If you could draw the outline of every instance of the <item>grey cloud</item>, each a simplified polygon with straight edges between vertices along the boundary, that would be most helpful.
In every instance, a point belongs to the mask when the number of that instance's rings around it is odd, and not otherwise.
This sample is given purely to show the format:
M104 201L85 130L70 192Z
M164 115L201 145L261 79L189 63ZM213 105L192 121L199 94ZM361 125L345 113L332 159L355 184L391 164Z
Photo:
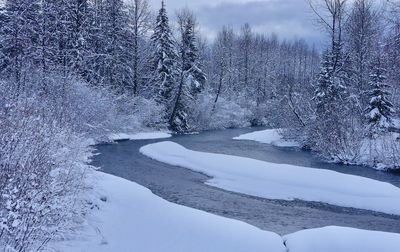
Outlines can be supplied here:
M237 30L245 23L249 23L255 31L268 34L275 33L282 39L303 38L308 42L320 45L324 39L324 35L320 31L313 22L313 17L306 0L270 0L258 1L240 0L220 1L216 0L212 1L206 0L199 1L199 0L190 1L184 0L166 0L171 15L174 9L184 7L189 7L196 13L204 35L213 38L220 28L225 25L231 26ZM154 5L158 6L160 1L152 0Z

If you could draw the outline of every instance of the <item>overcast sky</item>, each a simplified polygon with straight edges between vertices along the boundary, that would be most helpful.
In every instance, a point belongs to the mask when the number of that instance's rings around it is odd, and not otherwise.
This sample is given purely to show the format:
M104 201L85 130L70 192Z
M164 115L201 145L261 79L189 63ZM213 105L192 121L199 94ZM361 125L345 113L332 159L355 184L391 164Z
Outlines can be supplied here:
M310 44L315 43L319 48L324 38L324 36L319 29L315 27L314 18L310 10L306 0L166 0L166 4L170 16L175 14L175 10L183 7L187 7L194 11L197 16L203 34L212 39L218 31L224 25L228 25L238 30L245 22L250 24L255 31L266 33L266 34L275 33L282 39L303 38ZM150 0L153 9L158 9L162 0Z

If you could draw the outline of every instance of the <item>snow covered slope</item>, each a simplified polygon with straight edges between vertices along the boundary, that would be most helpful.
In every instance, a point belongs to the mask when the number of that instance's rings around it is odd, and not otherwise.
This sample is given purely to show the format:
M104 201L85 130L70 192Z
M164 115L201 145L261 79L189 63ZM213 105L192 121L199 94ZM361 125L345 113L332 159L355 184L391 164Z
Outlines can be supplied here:
M284 238L288 251L293 252L392 252L399 251L400 234L388 233L363 230L341 227L325 227L325 228L305 230L285 236Z
M269 130L258 131L246 134L241 135L232 139L237 140L248 140L257 141L257 142L269 144L280 147L298 147L299 143L296 142L283 139L282 135L279 133L279 129L267 129Z
M291 165L270 163L247 158L225 155L192 151L172 142L162 142L141 147L141 153L159 161L201 172L213 177L207 184L227 190L265 198L289 200L297 199L322 202L340 206L371 210L392 214L400 214L400 189L390 184L362 177L344 174L328 170L309 168Z
M80 239L71 240L53 245L55 251L68 252L206 252L219 252L223 251L236 252L286 252L281 236L274 233L264 231L242 222L221 217L197 210L170 203L156 196L149 190L135 183L116 177L96 172L97 186L96 191L100 191L98 198L102 197L105 202L101 202L99 211L94 209L88 220L88 226L83 234L79 235Z

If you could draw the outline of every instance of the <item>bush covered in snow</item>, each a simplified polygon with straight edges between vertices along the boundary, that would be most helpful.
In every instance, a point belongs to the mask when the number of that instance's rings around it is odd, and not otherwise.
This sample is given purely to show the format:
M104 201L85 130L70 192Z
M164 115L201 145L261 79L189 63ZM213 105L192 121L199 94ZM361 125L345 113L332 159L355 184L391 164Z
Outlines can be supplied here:
M199 96L194 107L194 109L191 113L191 123L195 128L197 130L202 130L221 129L236 128L250 126L250 121L252 117L250 111L240 106L234 101L224 99L221 96L216 104L215 99L212 95L207 92L205 92Z
M162 110L149 100L125 97L118 97L103 89L90 87L72 77L65 79L54 76L47 77L47 85L52 88L43 88L42 82L33 74L23 87L10 81L1 81L0 86L0 244L0 251L30 251L42 248L49 241L73 225L75 219L81 215L85 208L79 192L86 187L84 180L90 166L87 164L92 153L90 145L100 140L106 140L110 132L120 132L126 130L126 124L131 132L147 125L151 125L161 117L155 115Z

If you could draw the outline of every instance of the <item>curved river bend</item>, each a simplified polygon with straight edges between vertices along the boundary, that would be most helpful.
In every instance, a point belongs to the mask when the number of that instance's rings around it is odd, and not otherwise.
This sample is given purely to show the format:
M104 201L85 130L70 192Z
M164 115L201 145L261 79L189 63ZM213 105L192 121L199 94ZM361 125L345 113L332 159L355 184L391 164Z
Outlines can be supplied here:
M304 229L321 227L333 225L400 233L400 217L363 210L339 207L321 203L297 201L270 200L229 192L203 184L209 177L180 167L176 167L155 161L140 154L139 150L142 146L164 140L156 140L122 141L117 144L103 144L96 146L99 153L93 160L93 165L101 167L101 171L133 181L148 188L157 195L171 202L202 210L219 215L243 221L265 230L273 231L283 235ZM400 187L400 176L358 166L347 166L325 163L310 153L293 148L280 148L251 141L236 141L231 139L242 134L258 130L253 128L205 132L197 135L175 136L166 140L178 143L189 149L199 151L226 154L247 157L275 163L282 163L317 168L329 169L344 173L362 176L391 183L396 186Z

